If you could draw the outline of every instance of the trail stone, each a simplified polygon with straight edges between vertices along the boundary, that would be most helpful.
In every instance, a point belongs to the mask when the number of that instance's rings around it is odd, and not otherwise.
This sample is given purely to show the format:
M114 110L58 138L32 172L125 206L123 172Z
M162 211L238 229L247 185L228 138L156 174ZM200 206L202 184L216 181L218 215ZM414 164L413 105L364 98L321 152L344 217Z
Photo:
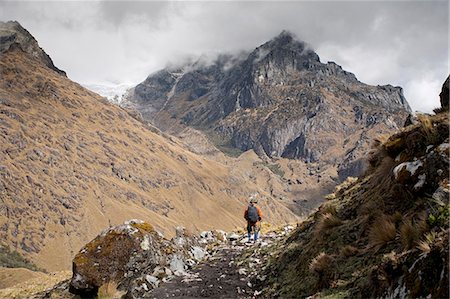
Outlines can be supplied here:
M227 235L228 240L233 241L237 241L239 239L239 235L235 233L231 233Z

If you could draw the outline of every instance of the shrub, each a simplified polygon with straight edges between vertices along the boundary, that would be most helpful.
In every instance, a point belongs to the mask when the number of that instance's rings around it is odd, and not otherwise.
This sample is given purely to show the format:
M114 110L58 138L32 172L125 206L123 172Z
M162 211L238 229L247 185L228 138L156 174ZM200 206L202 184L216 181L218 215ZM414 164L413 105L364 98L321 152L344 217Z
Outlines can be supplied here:
M40 271L45 272L45 270L39 268L34 264L25 258L16 251L12 251L8 248L0 245L0 267L13 268L26 268L33 271Z
M450 205L448 203L447 205L441 206L437 209L437 211L429 215L428 220L428 224L432 227L444 227L448 226L449 222L450 209Z

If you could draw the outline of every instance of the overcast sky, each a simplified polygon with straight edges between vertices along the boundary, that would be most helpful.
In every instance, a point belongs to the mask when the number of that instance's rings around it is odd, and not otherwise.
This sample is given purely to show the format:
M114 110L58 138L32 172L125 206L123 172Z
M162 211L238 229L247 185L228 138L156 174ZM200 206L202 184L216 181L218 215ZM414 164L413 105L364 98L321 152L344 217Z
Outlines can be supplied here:
M445 1L336 1L245 2L241 1L215 2L127 2L123 1L105 2L0 2L0 21L17 20L37 39L40 45L52 58L56 66L66 71L72 80L82 83L116 84L120 83L135 84L144 80L147 75L165 66L169 62L176 63L189 56L198 56L204 53L233 52L253 49L286 29L310 44L320 57L322 62L334 61L355 74L360 81L370 84L389 84L402 86L407 99L414 110L429 112L439 105L438 95L443 82L448 75L449 35L449 2Z

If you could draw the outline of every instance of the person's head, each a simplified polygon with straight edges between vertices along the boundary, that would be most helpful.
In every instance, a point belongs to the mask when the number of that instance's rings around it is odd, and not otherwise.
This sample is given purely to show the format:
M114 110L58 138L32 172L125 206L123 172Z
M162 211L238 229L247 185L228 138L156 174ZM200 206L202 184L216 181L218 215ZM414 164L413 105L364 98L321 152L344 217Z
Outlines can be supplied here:
M259 201L255 198L257 197L253 197L251 198L250 199L250 205L254 205Z

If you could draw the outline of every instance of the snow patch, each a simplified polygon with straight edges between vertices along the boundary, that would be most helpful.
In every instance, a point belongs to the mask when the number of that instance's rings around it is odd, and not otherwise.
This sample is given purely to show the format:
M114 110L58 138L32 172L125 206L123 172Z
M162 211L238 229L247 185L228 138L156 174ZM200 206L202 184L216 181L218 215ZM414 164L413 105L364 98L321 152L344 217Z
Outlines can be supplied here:
M395 167L393 171L394 173L395 179L397 179L400 172L401 171L406 167L406 170L413 176L419 168L423 166L423 165L422 161L418 160L411 162L406 162L402 163Z

